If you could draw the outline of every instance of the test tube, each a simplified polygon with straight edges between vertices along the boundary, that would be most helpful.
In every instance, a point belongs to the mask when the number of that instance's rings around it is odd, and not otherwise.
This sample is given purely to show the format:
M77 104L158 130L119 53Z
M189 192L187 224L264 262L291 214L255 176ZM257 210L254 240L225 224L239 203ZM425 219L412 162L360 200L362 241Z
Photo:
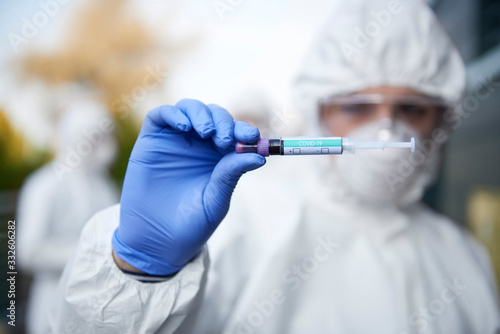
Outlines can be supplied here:
M256 153L266 157L272 155L336 155L346 153L355 153L357 149L373 149L398 148L409 148L413 153L415 150L415 140L413 136L409 142L387 142L383 141L375 142L356 142L354 138L343 137L283 137L278 139L260 138L257 142L249 143L237 142L235 146L236 153Z

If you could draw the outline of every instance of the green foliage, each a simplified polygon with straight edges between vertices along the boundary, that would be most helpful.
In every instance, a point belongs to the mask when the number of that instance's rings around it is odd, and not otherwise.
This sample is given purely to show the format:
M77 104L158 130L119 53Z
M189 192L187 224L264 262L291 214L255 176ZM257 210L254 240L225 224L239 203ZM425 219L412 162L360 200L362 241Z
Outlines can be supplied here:
M22 135L16 131L10 122L6 114L0 109L0 190L19 189L26 177L35 170L51 159L49 152L34 149Z
M140 125L131 117L124 118L116 117L117 131L117 136L119 143L119 151L117 159L111 171L112 176L117 182L120 186L123 182L130 155L140 130Z
M5 113L0 110L0 191L4 190L19 189L27 176L53 158L52 154L48 151L35 150L21 134L16 131L9 121ZM137 137L140 130L140 126L131 116L123 119L116 117L116 133L119 144L117 160L111 169L111 175L116 181L118 185L122 184L124 179L129 157Z
M49 155L45 153L40 153L38 158L34 162L27 164L23 165L11 164L4 164L0 165L0 175L3 175L0 179L0 190L4 190L19 189L27 176L47 162L49 159Z

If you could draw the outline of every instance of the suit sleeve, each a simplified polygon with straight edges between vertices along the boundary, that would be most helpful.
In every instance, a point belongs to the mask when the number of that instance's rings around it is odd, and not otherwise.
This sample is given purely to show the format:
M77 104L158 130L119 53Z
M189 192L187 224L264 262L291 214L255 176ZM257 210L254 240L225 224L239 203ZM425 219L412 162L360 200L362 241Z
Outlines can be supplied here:
M53 301L53 306L49 311L49 322L52 333L156 333L161 327L161 333L173 333L182 323L188 314L198 308L209 265L208 253L205 249L178 273L164 282L152 283L141 282L127 276L117 267L112 258L111 237L119 221L119 204L98 213L88 222L83 230L77 247L71 259L66 265Z

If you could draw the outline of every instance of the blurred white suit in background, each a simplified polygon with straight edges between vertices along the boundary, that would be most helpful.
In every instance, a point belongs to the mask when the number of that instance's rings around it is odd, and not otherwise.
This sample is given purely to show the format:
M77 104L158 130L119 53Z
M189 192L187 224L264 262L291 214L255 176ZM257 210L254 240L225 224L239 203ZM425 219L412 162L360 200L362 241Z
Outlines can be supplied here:
M56 157L53 161L37 170L27 178L21 190L20 194L17 218L19 229L18 242L19 246L18 261L21 268L34 276L30 292L27 314L27 329L29 333L48 333L46 313L55 292L60 275L77 242L83 225L96 211L118 202L118 190L108 174L108 168L117 155L117 142L113 135L114 123L111 117L102 105L91 101L74 102L66 109L59 125Z

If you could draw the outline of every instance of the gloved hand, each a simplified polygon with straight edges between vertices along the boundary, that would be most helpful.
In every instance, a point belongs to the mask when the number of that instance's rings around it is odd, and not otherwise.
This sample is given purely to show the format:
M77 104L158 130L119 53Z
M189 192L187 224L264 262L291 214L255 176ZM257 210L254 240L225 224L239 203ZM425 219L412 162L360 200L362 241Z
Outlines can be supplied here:
M195 100L182 100L174 106L165 105L152 110L147 115L130 157L123 188L121 200L120 223L113 236L112 247L118 257L134 267L152 275L168 275L177 272L198 253L227 213L232 193L241 175L264 165L265 159L257 154L235 154L234 149L234 141L255 142L260 136L258 129L244 122L234 121L231 115L224 109L216 105L207 105Z

